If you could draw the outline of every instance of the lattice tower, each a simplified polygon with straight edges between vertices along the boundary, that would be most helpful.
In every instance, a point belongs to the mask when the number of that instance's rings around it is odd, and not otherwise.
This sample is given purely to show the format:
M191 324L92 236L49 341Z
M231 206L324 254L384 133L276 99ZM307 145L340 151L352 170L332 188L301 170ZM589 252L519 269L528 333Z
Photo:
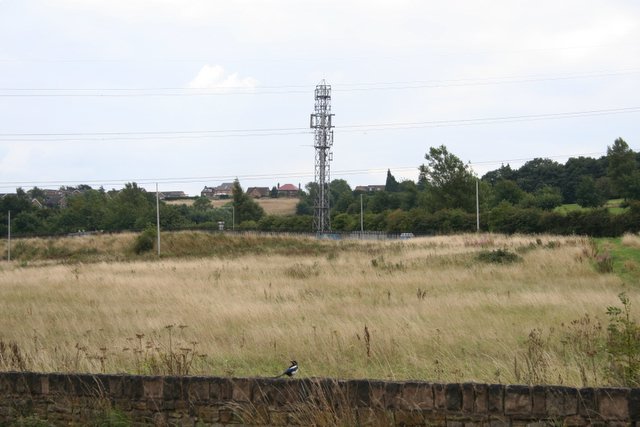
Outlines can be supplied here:
M323 233L331 231L330 214L330 195L329 191L330 179L330 163L332 159L333 132L331 108L331 87L323 80L316 86L315 93L315 105L314 112L310 117L310 127L315 130L314 140L315 154L315 173L316 195L314 205L314 228L317 233Z

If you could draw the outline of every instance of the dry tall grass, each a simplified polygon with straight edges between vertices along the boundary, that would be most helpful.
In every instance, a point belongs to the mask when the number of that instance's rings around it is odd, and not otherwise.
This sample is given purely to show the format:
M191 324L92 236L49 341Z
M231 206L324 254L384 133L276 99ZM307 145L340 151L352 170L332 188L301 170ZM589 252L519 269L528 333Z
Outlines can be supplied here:
M0 264L0 341L16 343L28 369L51 371L162 372L174 362L191 372L218 375L275 376L292 358L300 362L300 375L454 381L523 382L520 376L532 330L539 328L543 339L559 337L570 322L586 315L604 322L605 307L617 304L617 294L625 289L633 301L639 298L636 289L627 289L615 275L597 273L591 264L589 240L577 237L470 235L462 236L422 238L399 242L323 242L336 250L287 256L280 252L219 258L76 264ZM544 381L576 385L597 382L597 373L586 379L578 363L544 349ZM507 265L479 263L475 257L479 250L505 249L521 254L522 262Z

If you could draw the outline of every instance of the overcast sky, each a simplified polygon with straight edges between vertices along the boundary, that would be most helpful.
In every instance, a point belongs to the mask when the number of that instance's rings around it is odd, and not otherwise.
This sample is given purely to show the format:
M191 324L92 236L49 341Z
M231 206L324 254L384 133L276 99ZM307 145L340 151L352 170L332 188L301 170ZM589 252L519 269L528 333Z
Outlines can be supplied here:
M480 175L509 162L514 168L535 157L547 157L564 163L569 156L601 156L617 137L623 137L636 152L640 146L640 1L539 0L379 1L229 0L0 0L0 192L13 192L17 186L49 188L83 183L112 189L132 180L151 190L182 190L193 196L203 188L239 178L244 188L313 181L314 153L309 117L314 105L313 88L324 78L332 87L332 110L335 124L332 178L344 178L352 185L383 184L387 168L399 179L417 179L417 170L430 146L445 145Z

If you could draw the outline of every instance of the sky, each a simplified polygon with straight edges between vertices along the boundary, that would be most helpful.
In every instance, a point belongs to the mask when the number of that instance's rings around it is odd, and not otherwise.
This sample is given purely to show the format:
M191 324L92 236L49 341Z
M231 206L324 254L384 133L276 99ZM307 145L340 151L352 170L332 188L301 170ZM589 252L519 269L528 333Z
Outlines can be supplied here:
M324 0L0 0L0 193L13 192L17 188L55 188L85 184L109 190L133 181L152 191L182 191L197 196L203 188L239 179L243 188L290 183L303 186L314 179L314 150L309 118L314 109L314 87L323 80L332 87L331 105L335 127L331 179L344 179L351 185L384 184L387 168L398 179L417 179L418 169L430 147L444 145L480 176L507 163L516 168L536 157L550 158L563 164L571 156L601 157L619 136L640 152L640 2L612 0L446 0Z

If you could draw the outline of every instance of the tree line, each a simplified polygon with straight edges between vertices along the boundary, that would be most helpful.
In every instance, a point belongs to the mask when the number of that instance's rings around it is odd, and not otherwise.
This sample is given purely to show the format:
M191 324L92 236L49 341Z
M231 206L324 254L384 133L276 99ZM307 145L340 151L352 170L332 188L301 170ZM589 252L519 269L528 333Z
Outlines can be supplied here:
M607 154L599 158L573 157L562 164L550 159L536 158L515 169L506 164L478 178L469 166L444 146L431 147L424 157L425 162L417 167L418 179L398 181L388 170L384 191L359 191L352 189L345 180L337 179L329 183L332 229L345 232L363 230L396 233L432 234L476 231L476 208L480 210L481 230L510 233L532 233L585 234L597 236L619 235L627 231L636 232L640 226L640 153L635 153L621 137L607 148ZM6 236L8 211L12 216L12 233L19 235L65 234L80 231L106 231L142 230L156 224L156 197L133 183L129 183L121 190L94 189L88 186L66 187L66 203L61 207L42 207L43 190L36 188L26 191L20 188L0 200L0 233ZM315 183L307 184L293 216L266 215L263 209L243 191L237 179L233 187L233 195L226 206L214 208L207 198L197 197L191 205L160 202L160 222L163 230L200 229L217 230L219 221L224 221L226 229L273 231L312 232L313 210L317 188ZM610 199L621 199L623 208L613 213L603 205ZM558 212L557 207L568 204L581 206L568 212ZM476 206L476 188L479 198Z

